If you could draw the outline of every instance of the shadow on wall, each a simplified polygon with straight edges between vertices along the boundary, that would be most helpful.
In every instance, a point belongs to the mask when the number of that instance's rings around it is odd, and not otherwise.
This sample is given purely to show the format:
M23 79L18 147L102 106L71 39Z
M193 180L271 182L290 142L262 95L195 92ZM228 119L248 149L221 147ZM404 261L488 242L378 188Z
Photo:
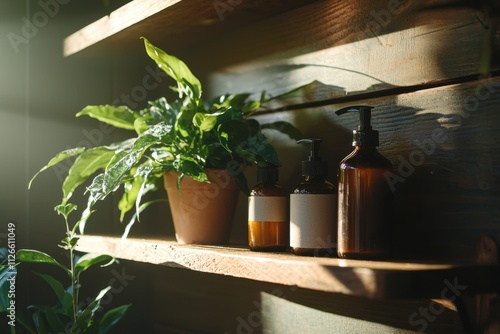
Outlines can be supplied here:
M381 96L352 102L301 110L283 111L303 132L304 136L324 139L321 155L329 161L329 180L336 183L336 170L340 161L351 151L352 130L358 126L358 115L335 116L334 111L349 104L377 106L373 113L373 127L380 131L380 151L390 159L394 167L394 173L385 177L394 193L393 223L392 238L394 242L394 257L402 259L456 260L474 260L477 241L484 235L500 236L500 212L498 208L500 184L500 154L499 150L500 138L495 128L499 118L495 106L499 98L500 80L479 77L477 81L398 95ZM308 157L302 149L285 147L282 154L286 168L293 167L282 180L290 190L300 179L300 161ZM300 97L301 104L316 101L318 96L325 97L326 85L317 85L322 93ZM330 87L333 96L342 96L342 88ZM367 92L375 90L371 86Z

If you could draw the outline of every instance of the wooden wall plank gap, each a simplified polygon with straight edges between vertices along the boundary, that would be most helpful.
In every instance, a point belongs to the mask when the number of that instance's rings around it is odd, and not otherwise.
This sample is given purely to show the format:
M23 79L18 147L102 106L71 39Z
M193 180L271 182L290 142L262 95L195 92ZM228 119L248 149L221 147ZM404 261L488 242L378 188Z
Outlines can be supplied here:
M460 77L440 80L417 85L394 87L379 91L375 91L363 92L346 96L332 98L323 100L319 100L296 104L289 105L260 111L259 114L265 114L277 112L315 108L331 105L358 101L361 100L369 99L392 96L420 91L459 84L470 83L485 77L496 77L500 76L500 70L493 71L486 76L478 75L468 75Z

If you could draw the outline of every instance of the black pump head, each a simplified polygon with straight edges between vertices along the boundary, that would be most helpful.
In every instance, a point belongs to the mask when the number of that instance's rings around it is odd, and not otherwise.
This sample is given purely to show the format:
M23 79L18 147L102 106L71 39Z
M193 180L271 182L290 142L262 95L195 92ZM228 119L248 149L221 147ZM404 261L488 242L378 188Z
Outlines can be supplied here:
M309 158L308 162L309 161L317 161L321 160L320 156L319 155L319 151L320 143L323 141L320 139L302 139L297 141L297 143L307 143L311 144L311 148Z
M309 143L311 146L310 153L309 157L307 161L302 161L302 176L326 176L327 172L327 162L320 159L319 153L320 143L323 141L320 139L302 139L297 141L297 143Z
M353 131L353 146L379 146L379 135L378 131L374 130L371 125L371 110L375 107L362 105L360 106L351 106L340 109L336 111L336 115L341 115L350 112L359 112L359 122L358 129Z

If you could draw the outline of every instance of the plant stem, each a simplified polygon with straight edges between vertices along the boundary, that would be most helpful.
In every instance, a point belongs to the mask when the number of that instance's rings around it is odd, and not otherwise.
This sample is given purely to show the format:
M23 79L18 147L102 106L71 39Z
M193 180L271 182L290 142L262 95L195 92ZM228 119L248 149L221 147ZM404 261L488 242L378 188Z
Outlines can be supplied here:
M75 280L74 259L73 249L71 247L70 249L70 253L71 273L72 295L73 305L73 321L76 322L78 314L78 303L77 286Z
M76 322L78 315L78 284L77 279L75 276L74 252L74 246L71 245L71 242L69 242L68 247L69 245L70 261L71 283L72 291L73 321ZM74 236L74 232L69 229L69 225L67 217L65 216L66 227L67 231L68 240L72 240Z

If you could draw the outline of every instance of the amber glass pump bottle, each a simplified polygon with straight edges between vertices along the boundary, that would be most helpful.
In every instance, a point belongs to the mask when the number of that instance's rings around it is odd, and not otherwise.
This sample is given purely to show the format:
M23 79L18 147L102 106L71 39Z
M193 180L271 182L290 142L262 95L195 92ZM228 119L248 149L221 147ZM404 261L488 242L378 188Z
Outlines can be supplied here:
M353 106L338 110L336 114L341 115L348 112L359 112L360 123L357 130L353 130L353 141L354 151L341 161L338 171L338 188L339 192L338 203L338 255L343 258L366 259L379 259L388 257L390 237L390 212L392 204L392 192L386 180L385 174L394 170L390 161L375 149L379 144L379 133L371 127L371 106Z
M302 161L302 171L303 181L298 184L292 192L290 196L290 246L293 253L297 255L320 256L325 257L336 256L337 228L336 222L337 218L337 190L335 186L326 180L327 172L327 162L320 158L319 151L320 139L302 139L297 143L309 143L311 147L310 155L307 161Z
M289 243L288 205L289 201L288 192L277 183L278 179L278 167L271 166L267 167L257 167L257 179L259 183L251 190L249 200L248 223L248 243L251 250L256 251L284 251L288 249Z

